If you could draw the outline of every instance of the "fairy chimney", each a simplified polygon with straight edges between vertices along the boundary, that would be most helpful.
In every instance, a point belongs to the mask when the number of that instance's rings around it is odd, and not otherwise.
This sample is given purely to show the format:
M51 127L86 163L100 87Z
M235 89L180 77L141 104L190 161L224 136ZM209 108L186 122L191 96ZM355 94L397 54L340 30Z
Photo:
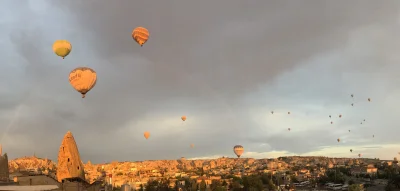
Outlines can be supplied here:
M84 180L85 180L84 170L83 166L76 143L72 134L69 130L64 137L61 144L58 155L57 176L58 181L60 182L64 179L67 178L71 178L78 177Z
M3 156L2 153L2 147L0 144L0 182L7 182L9 179L9 174L8 157L6 152Z

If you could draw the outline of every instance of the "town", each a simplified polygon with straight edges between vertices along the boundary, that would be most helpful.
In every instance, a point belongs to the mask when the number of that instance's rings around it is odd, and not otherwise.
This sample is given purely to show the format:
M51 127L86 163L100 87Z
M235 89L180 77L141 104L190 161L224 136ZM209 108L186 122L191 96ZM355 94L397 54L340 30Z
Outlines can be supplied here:
M83 187L83 190L157 190L214 190L218 191L227 190L328 190L362 190L366 188L373 190L395 189L400 183L398 177L399 170L397 159L391 160L385 160L362 158L331 158L320 156L290 156L271 159L235 158L222 157L217 159L199 160L188 160L183 157L176 160L162 160L127 162L114 162L102 164L93 164L89 161L84 164L80 159L76 144L72 135L69 131L65 136L61 145L57 164L49 159L45 159L34 156L20 158L8 161L7 153L0 158L0 173L2 182L0 190L8 189L17 190L18 187L24 190L32 190L40 188L40 190L76 190L76 187Z

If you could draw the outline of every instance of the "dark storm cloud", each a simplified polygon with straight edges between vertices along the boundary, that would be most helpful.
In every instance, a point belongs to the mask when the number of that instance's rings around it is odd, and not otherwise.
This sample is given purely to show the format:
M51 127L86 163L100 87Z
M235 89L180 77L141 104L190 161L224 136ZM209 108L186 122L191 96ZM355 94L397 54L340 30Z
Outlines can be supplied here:
M98 162L105 160L133 160L175 158L182 156L199 156L230 153L233 145L242 141L250 145L262 142L256 137L247 139L255 125L242 112L247 106L238 102L247 94L266 84L272 84L276 78L303 65L305 61L329 51L344 48L351 32L361 27L377 24L385 26L397 21L399 1L388 1L381 3L374 1L321 1L310 3L303 1L250 2L238 1L221 2L209 1L194 2L184 1L137 1L121 0L117 3L105 0L89 1L49 1L53 7L47 14L34 13L25 5L15 12L15 18L19 18L8 31L12 45L7 44L20 56L9 62L26 63L21 69L25 72L11 81L20 84L13 93L7 93L6 103L10 109L20 107L18 123L7 132L10 137L23 135L34 144L11 155L18 156L34 147L39 148L44 155L50 155L54 158L64 133L70 129L76 137L83 159ZM163 111L167 118L174 116L179 120L179 115L198 116L204 120L188 127L184 133L165 130L159 132L157 139L145 142L140 139L144 130L166 125L160 122L141 127L134 122L151 120L151 115ZM73 91L67 80L68 73L76 66L89 66L95 69L99 77L96 87L82 100L79 94ZM306 152L313 148L313 141L297 142L288 136L266 137L271 148L299 152ZM68 38L73 44L73 52L64 61L51 54L51 43L58 38ZM135 26L145 26L151 31L150 40L141 49L129 36ZM322 139L317 135L323 132L316 131L306 136ZM196 145L196 151L188 149L190 142ZM27 18L44 21L26 23ZM9 144L9 150L22 146ZM128 133L130 129L138 130L133 135Z

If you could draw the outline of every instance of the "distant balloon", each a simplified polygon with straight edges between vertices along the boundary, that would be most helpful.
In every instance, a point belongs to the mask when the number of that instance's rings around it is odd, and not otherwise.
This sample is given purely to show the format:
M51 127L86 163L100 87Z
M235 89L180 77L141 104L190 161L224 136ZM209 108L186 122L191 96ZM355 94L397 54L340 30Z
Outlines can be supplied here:
M290 114L290 112L287 113Z
M340 142L340 139L338 137L337 142Z
M350 152L353 152L352 148L351 150L350 148Z
M353 102L351 105L352 106L354 106Z
M363 156L361 155L363 154L358 154L359 157Z
M340 118L343 116L340 114L339 117Z
M274 111L271 111L271 114L274 114Z
M349 132L351 131L349 130L348 130Z
M150 35L148 30L146 28L142 27L139 27L135 28L132 32L132 38L141 46L142 46L146 43L149 38Z
M186 121L187 117L186 116L182 116L181 119L182 121Z
M150 133L147 131L145 133L144 131L144 136L147 140L150 136Z
M368 99L369 103L371 100L369 97Z
M87 67L78 67L71 71L69 75L69 79L70 83L74 89L82 94L82 98L85 98L86 93L88 93L96 84L97 80L97 76L96 72L92 69Z
M331 118L331 115L329 115L329 118Z
M66 40L56 40L53 45L53 52L58 56L62 57L63 59L70 54L71 50L72 50L72 46L70 42Z
M351 97L354 97L353 93L352 95L351 93Z
M239 159L242 154L243 154L244 150L243 146L239 145L235 145L237 146L234 146L233 150L235 154L236 154Z
M330 123L333 124L332 120Z
M194 148L194 144L191 144L190 147L193 148Z
M367 120L364 119L363 121L365 122Z
M374 134L373 137L374 139Z
M292 128L288 128L288 131L292 130L290 129Z

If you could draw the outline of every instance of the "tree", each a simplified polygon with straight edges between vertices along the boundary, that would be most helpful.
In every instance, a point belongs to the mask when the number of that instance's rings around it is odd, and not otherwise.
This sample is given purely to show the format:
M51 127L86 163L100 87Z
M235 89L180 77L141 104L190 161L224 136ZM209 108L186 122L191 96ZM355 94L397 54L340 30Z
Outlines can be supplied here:
M197 181L192 181L191 184L191 190L196 191L197 191L198 187L198 186L196 182Z
M148 191L157 191L158 182L155 180L149 180L147 183L146 187L145 185L145 190Z
M355 184L354 180L349 180L348 183L348 185L352 185Z
M275 190L276 188L277 187L273 184L272 180L269 179L267 183L267 188L270 190Z
M263 182L261 180L259 176L255 175L251 175L251 176L244 177L243 180L243 185L246 190L254 189L261 190L262 190L263 186Z
M234 182L230 185L230 189L234 191L241 191L241 186L239 182L236 181Z
M362 185L363 184L353 184L348 187L348 191L364 191L364 189Z
M223 186L227 186L227 184L226 180L223 180L222 185Z
M292 175L291 177L290 175L291 182L296 183L300 182L297 180L296 176Z
M220 181L218 180L212 180L212 182L210 186L211 190L215 190L217 187L221 187L222 186Z
M202 180L200 184L200 191L206 191L207 186L205 180Z
M271 176L272 175L268 174L265 173L261 175L261 179L263 184L268 184L269 180L270 182Z
M139 191L144 191L144 189L143 184L140 184L140 186Z

